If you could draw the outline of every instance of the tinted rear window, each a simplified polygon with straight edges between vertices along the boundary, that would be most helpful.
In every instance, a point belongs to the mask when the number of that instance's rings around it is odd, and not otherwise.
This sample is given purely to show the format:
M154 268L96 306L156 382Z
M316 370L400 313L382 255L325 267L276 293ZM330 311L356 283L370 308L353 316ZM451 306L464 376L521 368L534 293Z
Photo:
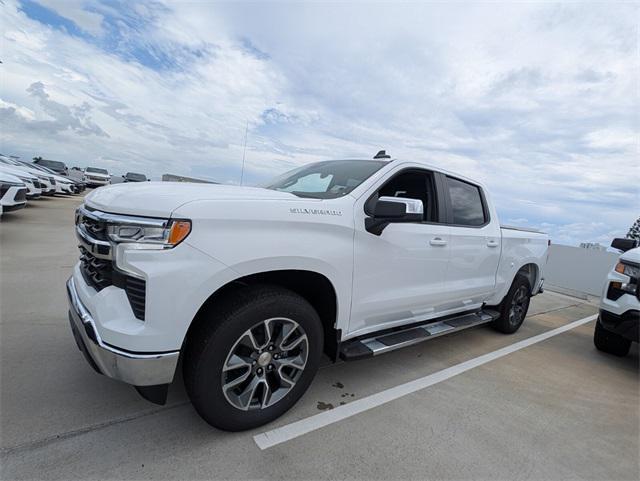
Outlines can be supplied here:
M142 181L146 181L146 176L142 174L134 173L128 173L127 172L126 177L130 179Z
M66 167L64 163L59 161L47 160L41 160L37 162L37 163L58 171L63 171Z
M473 226L479 226L484 224L486 220L480 189L476 186L454 178L447 177L447 181L453 214L453 224Z

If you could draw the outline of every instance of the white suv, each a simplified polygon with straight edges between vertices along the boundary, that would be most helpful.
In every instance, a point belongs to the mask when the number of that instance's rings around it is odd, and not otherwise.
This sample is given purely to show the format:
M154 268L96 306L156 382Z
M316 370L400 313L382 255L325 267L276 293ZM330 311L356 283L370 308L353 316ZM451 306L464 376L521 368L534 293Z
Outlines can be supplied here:
M601 299L599 316L594 333L594 343L599 350L619 356L626 356L629 351L632 342L639 342L640 334L640 248L637 240L620 238L613 241L611 246L624 252L615 267L608 275Z
M87 167L84 171L86 179L87 184L94 187L100 187L98 186L108 185L111 183L111 179L110 175L106 169L91 167Z

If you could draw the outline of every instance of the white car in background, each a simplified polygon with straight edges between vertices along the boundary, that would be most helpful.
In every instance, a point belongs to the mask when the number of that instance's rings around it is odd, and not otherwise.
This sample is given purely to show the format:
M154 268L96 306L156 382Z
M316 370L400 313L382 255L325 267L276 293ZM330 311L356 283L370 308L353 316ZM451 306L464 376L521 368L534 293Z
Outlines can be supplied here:
M29 199L38 199L42 193L41 185L37 176L25 171L18 169L6 164L0 163L0 172L12 176L17 177L20 182L22 182L27 189L26 197Z
M43 195L53 195L56 191L54 176L50 174L41 171L20 161L8 157L0 154L0 167L13 171L14 175L23 176L21 177L30 176L37 178L37 186Z
M21 179L4 171L0 171L0 214L23 208L26 204L27 187Z
M72 167L68 172L68 176L69 178L78 182L86 183L87 182L86 175L83 170L77 167Z
M1 156L0 161L7 165L29 173L38 177L43 181L47 180L53 189L52 193L61 194L71 194L76 193L75 185L75 181L63 176L48 168L37 164L17 160Z
M111 177L109 173L106 169L93 167L86 167L84 171L86 179L87 184L91 186L97 187L111 184Z
M52 179L54 187L53 193L68 194L76 194L81 192L86 189L86 184L80 180L69 177L67 168L63 162L43 159L39 159L39 161L27 162L10 158L6 160L12 161L21 167L29 169L32 173L34 172L39 175L43 175L48 176ZM48 166L49 165L57 166L58 170Z
M48 174L55 180L55 193L62 194L74 194L79 192L80 190L77 186L77 182L65 176L57 174L53 170L48 168L41 165L35 164L23 163L29 167L34 168L44 173L45 175Z

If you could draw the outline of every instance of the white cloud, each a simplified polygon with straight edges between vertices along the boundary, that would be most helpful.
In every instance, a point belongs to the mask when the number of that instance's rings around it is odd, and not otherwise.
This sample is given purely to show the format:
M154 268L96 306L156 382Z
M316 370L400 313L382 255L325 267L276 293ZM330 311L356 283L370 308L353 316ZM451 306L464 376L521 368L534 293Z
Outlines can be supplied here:
M100 39L81 38L31 19L12 2L7 3L2 59L4 72L1 113L18 116L12 128L1 131L1 149L29 157L40 154L81 164L106 162L123 170L140 170L155 175L168 172L214 177L223 182L238 181L245 129L248 120L247 177L256 181L303 162L340 157L368 157L384 147L395 156L421 159L487 182L504 219L528 219L529 225L548 225L563 242L593 241L614 231L623 234L638 214L640 175L638 148L638 79L635 22L638 5L463 4L334 4L331 9L321 4L137 3L132 6L92 2L88 10L83 2L42 2Z
M34 112L27 108L13 103L4 101L0 97L0 108L7 110L12 110L19 116L27 121L31 121L35 120Z
M628 152L631 156L638 152L638 130L626 129L621 128L617 129L612 129L607 128L590 132L584 137L590 147L594 149L599 149Z

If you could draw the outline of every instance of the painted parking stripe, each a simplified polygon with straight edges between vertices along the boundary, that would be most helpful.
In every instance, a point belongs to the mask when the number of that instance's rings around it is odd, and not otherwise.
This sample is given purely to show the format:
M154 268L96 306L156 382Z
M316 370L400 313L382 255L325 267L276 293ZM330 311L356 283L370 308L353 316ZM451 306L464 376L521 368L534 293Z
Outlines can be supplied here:
M458 364L432 374L380 392L335 408L283 426L255 435L254 440L260 449L264 450L337 422L400 398L446 380L482 365L585 324L596 319L597 315L592 315L581 319L577 320L560 327L518 342L497 350Z

